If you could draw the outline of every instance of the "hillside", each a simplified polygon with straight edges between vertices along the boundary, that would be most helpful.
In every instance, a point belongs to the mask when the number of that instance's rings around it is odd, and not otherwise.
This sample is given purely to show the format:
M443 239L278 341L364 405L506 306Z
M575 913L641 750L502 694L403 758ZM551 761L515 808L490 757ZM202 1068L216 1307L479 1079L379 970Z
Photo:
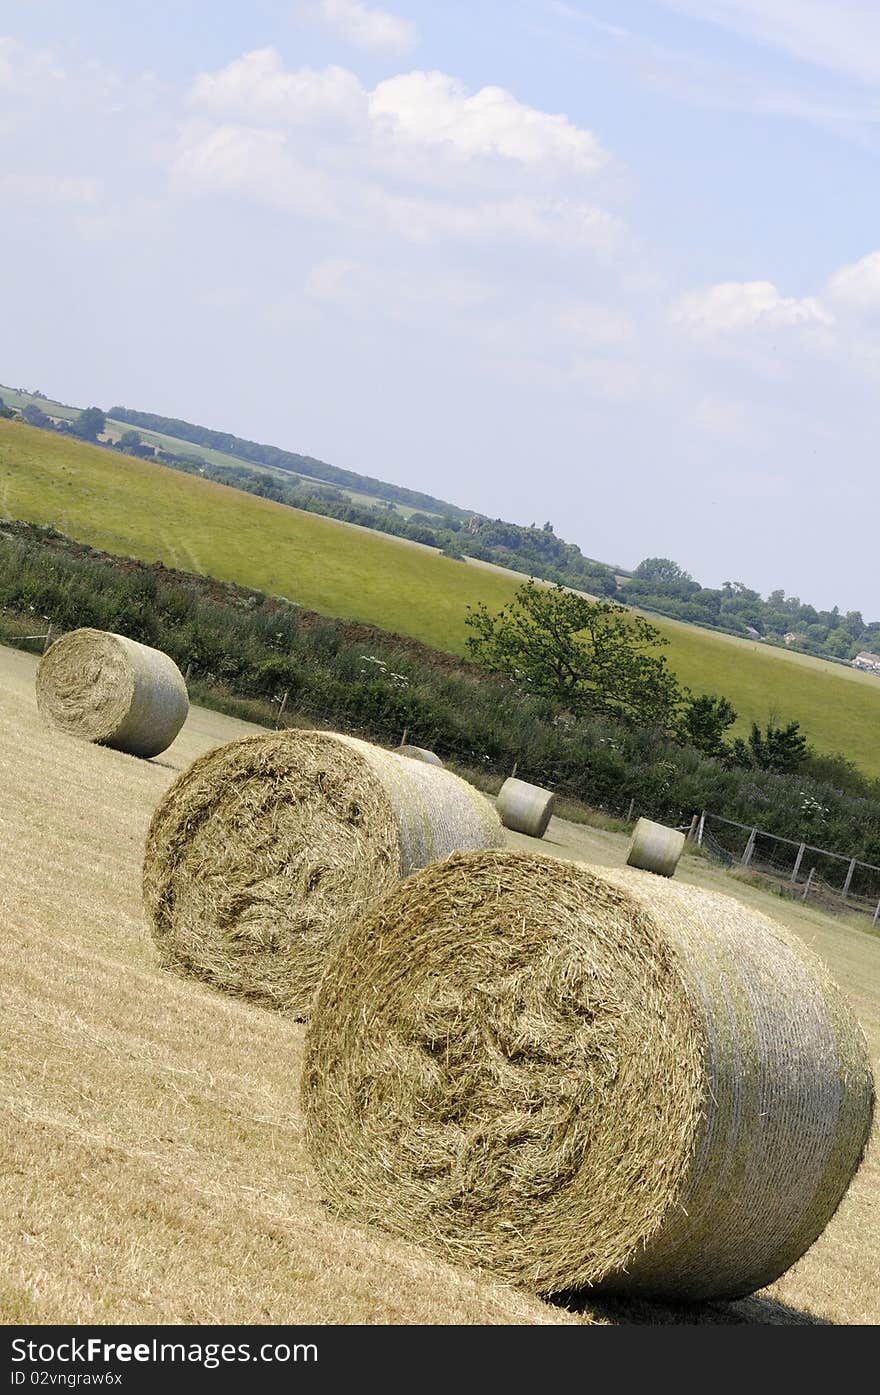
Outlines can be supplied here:
M417 490L411 490L331 465L322 460L237 439L224 432L195 427L199 439L195 442L189 423L142 412L130 412L120 406L119 414L107 413L106 440L116 442L135 426L144 444L169 453L184 452L200 456L210 465L231 471L244 464L251 470L275 478L296 477L314 484L329 484L355 501L370 505L386 502L407 519L417 508L429 513L449 512L464 517L468 512ZM21 412L27 407L36 407L57 421L75 421L80 408L0 384L0 397L7 406ZM236 453L236 444L244 448Z
M286 597L325 614L364 621L414 637L440 650L464 653L466 605L481 601L496 609L511 598L521 579L498 570L440 557L435 550L307 513L163 467L12 422L0 421L0 515L54 526L71 537L107 551L211 575ZM669 640L668 660L681 681L695 690L727 694L739 712L739 729L772 716L798 720L810 741L822 752L843 752L869 774L880 774L880 682L857 671L659 618L655 621Z

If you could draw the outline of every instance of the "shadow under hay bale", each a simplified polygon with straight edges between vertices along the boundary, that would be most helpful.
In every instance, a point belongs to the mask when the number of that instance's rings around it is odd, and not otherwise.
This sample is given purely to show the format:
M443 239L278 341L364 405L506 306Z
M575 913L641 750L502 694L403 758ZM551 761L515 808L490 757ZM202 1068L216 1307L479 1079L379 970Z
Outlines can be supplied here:
M555 795L550 791L510 776L503 784L497 798L496 807L503 826L512 830L534 838L542 838L547 830L555 803Z
M85 628L68 633L56 641L41 659L36 676L36 698L39 712L50 724L74 736L145 758L158 755L172 744L186 720L189 705L186 684L176 664L167 654L118 634Z
M674 877L686 841L684 833L641 817L635 826L627 857L627 865L664 877Z
M409 745L404 745L397 748L394 753L415 760L438 767L443 767L443 762L439 756L434 752L427 749Z
M326 1196L344 1217L373 1224L542 1294L586 1288L679 1301L742 1297L773 1281L807 1250L833 1215L860 1162L873 1116L873 1083L863 1034L818 959L795 937L735 899L625 869L588 868L533 855L496 851L453 857L410 878L344 938L323 979L308 1034L301 1089L308 1146Z
M231 993L296 1016L307 1014L329 951L342 932L406 874L456 850L490 848L502 843L501 825L491 804L482 794L450 772L406 759L346 735L291 730L239 740L201 756L170 788L153 816L145 852L143 897L163 962Z

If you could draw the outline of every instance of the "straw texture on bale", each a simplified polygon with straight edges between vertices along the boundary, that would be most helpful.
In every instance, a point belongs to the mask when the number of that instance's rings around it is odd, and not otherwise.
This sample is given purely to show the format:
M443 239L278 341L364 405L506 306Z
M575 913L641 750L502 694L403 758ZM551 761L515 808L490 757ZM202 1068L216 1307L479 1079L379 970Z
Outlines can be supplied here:
M441 758L434 752L427 749L409 745L403 745L396 749L395 754L400 755L432 765L437 766L443 766Z
M665 877L673 877L686 842L684 833L641 817L637 822L632 837L627 858L627 865Z
M344 929L408 873L455 851L499 846L503 835L495 810L483 795L450 772L405 759L351 737L323 732L285 731L236 741L203 755L174 782L156 810L148 833L144 867L144 898L156 942L164 963L234 994L296 1016L306 1015L330 948Z
M115 633L85 628L68 633L55 642L40 661L35 682L38 709L49 723L75 736L145 758L160 754L175 740L188 715L188 695L183 677L173 660L162 652Z
M535 838L542 838L546 831L554 808L555 794L545 789L510 776L503 784L496 801L496 807L503 825L507 828Z
M864 1039L840 994L810 950L762 915L725 896L657 879L637 870L581 867L522 852L499 851L455 857L411 877L345 937L322 981L308 1032L302 1091L309 1151L328 1199L346 1218L379 1225L457 1262L489 1268L502 1279L543 1293L588 1287L683 1300L747 1294L775 1279L804 1253L832 1216L860 1162L872 1119L873 1085Z

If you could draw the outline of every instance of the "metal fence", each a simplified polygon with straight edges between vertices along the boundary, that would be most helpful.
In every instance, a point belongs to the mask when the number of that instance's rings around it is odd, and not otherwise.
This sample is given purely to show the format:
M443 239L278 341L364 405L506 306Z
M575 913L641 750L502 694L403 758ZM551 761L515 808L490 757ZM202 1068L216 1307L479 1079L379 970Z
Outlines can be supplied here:
M801 842L785 838L703 810L698 826L696 840L712 858L726 866L747 869L773 880L781 892L838 912L845 910L863 913L870 917L874 925L880 924L880 867Z

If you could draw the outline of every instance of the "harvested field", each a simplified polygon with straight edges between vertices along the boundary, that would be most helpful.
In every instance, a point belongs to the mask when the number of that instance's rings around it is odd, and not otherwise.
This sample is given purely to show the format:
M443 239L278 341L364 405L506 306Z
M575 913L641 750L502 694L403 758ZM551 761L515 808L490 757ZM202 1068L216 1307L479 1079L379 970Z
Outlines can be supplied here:
M684 1308L617 1299L545 1303L470 1270L456 1268L374 1230L343 1225L326 1209L304 1153L297 1094L304 1028L159 969L140 901L140 865L146 829L155 806L175 775L208 749L254 729L195 707L174 746L150 764L46 730L35 711L33 658L0 649L0 818L4 850L0 910L4 954L0 1246L0 1311L5 1322L316 1322L320 1323L875 1322L880 1318L880 1152L875 1139L864 1168L824 1236L794 1270L756 1298ZM800 933L824 958L866 1029L875 1069L880 1058L880 939L768 895L686 854L676 877L735 894ZM628 839L554 818L540 847L546 853L622 866ZM507 832L508 847L536 847L532 840Z

